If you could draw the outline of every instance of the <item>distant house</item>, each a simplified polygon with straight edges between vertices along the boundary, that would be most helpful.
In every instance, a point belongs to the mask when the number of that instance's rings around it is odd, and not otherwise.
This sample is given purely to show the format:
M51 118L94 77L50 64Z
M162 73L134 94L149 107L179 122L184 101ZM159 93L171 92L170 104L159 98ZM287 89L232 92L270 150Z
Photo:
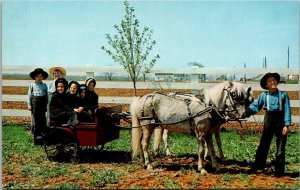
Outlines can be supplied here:
M289 80L299 80L299 75L290 75L288 76Z
M155 73L155 81L164 81L173 82L174 80L174 74L172 73Z
M90 78L94 78L94 72L86 72L86 79Z

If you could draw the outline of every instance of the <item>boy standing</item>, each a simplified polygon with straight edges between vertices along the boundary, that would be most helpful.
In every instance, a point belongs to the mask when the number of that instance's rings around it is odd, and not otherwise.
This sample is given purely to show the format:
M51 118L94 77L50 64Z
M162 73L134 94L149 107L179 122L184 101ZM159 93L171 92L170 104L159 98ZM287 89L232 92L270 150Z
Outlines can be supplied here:
M30 77L36 81L29 85L28 94L28 99L27 101L28 105L28 109L31 111L32 115L32 126L31 131L33 132L34 136L34 144L39 144L40 142L38 141L42 139L42 134L44 131L46 124L46 116L45 116L48 100L48 94L47 85L41 81L48 77L48 73L43 70L44 69L38 68L36 69L30 73Z
M266 110L264 118L264 127L263 132L258 149L257 150L254 164L251 169L252 172L257 172L257 170L263 170L266 164L266 161L272 138L275 133L276 137L276 148L275 175L280 176L284 175L285 163L285 147L287 138L288 130L288 126L291 125L291 115L290 102L289 97L287 93L278 89L277 86L280 81L280 77L278 73L266 73L262 78L260 82L261 87L267 91L261 93L257 100L252 103L248 108L245 114L245 118L258 112L263 108Z

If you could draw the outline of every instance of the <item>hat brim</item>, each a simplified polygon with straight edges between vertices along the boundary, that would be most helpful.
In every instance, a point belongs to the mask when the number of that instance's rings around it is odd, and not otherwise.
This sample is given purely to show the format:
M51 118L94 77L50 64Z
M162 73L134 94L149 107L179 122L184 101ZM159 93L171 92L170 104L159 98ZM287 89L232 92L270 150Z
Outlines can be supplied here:
M280 81L280 75L277 73L268 73L266 74L262 77L260 81L260 85L263 89L267 90L268 88L266 87L267 83L267 79L270 77L275 77L273 78L277 81L278 85Z
M61 73L61 77L60 75L61 78L65 77L66 73L65 69L62 67L56 66L49 69L49 76L50 74L51 78L54 78L54 72L55 70L59 70Z
M37 73L41 73L43 77L43 79L49 78L48 77L48 73L44 71L39 72L35 71L32 71L30 74L30 76L34 81Z

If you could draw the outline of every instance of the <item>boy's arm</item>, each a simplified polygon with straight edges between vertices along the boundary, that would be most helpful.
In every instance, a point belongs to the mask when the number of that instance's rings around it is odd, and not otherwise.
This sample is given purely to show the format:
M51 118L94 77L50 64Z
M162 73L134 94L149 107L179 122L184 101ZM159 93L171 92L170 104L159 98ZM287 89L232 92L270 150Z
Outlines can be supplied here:
M291 125L291 114L290 101L289 97L287 93L285 93L284 100L284 122L285 126L287 126Z
M259 97L251 104L250 105L246 110L245 116L248 117L249 117L254 114L260 111L264 104L265 98L265 93L261 93Z
M32 84L30 84L28 88L27 99L27 105L29 110L31 110L31 103L32 89Z

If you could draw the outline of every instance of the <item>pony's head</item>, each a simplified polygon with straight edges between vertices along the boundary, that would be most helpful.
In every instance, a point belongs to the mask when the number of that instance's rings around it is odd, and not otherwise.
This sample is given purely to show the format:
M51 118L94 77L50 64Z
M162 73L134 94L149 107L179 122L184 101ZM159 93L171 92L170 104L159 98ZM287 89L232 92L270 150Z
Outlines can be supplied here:
M251 91L251 87L246 88L240 83L228 81L224 82L227 83L224 89L223 90L225 91L224 98L225 107L225 111L230 118L239 119L242 117L243 113L245 113L246 109L253 101L253 95Z

